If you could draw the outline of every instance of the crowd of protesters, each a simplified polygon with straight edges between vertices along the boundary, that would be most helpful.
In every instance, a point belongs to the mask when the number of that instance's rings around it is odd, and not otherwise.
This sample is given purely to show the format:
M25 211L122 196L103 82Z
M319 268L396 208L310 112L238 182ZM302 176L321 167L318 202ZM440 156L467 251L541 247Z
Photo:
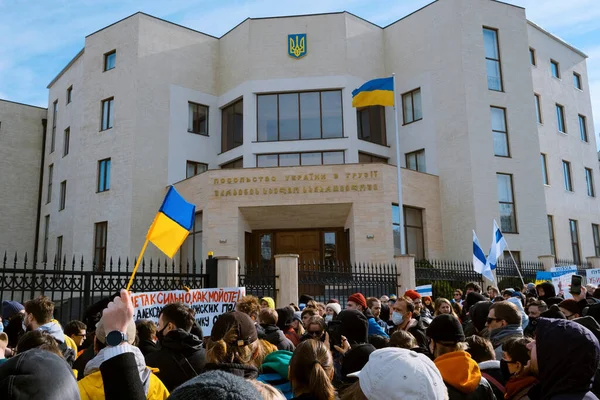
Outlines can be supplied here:
M13 301L3 301L0 328L0 399L174 399L240 399L361 400L368 399L581 400L597 399L600 394L600 289L589 286L565 300L551 283L531 284L517 289L488 287L485 293L475 282L453 291L451 299L422 296L412 289L399 296L389 294L377 298L355 293L342 301L334 298L322 304L303 294L297 304L277 305L272 298L243 297L236 305L236 310L218 316L209 335L205 337L191 308L181 303L168 304L161 310L157 324L149 320L133 321L133 306L126 291L92 306L82 321L71 321L63 327L53 318L54 304L48 297L38 297L23 304Z

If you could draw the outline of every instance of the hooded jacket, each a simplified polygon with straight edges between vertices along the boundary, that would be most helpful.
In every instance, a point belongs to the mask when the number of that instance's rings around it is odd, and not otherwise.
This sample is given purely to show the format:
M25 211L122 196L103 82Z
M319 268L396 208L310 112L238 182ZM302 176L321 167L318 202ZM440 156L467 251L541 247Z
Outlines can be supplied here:
M538 377L540 382L529 391L528 395L531 399L566 400L589 400L598 398L589 389L598 367L598 360L600 356L600 346L597 339L591 331L575 322L566 320L547 319L542 317L538 319L536 337L536 348L538 364Z
M503 354L502 345L507 341L512 338L518 337L523 337L523 330L521 325L514 324L510 324L500 328L494 329L490 331L490 339L495 350L496 359L498 360L502 359Z
M73 366L76 356L76 352L72 348L67 345L66 341L66 337L61 326L56 322L52 321L41 326L37 329L47 332L56 340L57 344L69 366Z
M524 329L528 326L529 322L529 318L523 307L523 304L519 298L515 297L511 297L511 298L507 300L509 302L513 304L517 307L520 312L521 316L521 321L522 321L521 325L522 329Z
M489 383L482 376L479 367L469 354L463 351L458 351L445 354L435 359L434 362L440 372L448 390L449 400L495 400L496 398Z
M485 327L486 322L492 302L490 301L480 301L475 304L470 308L469 313L471 324L467 325L473 327L474 331L467 332L466 326L465 328L465 336L469 336L481 332Z
M543 282L536 286L536 290L538 288L542 288L544 292L544 296L538 296L538 300L542 300L546 302L548 298L556 297L556 294L555 289L553 284L549 282Z
M345 336L351 345L364 343L368 343L368 326L369 324L366 316L358 310L344 310L335 318L341 322L340 331L341 335Z
M496 360L491 360L487 361L483 361L478 364L482 375L489 383L497 399L500 400L504 399L505 387L505 380L502 374L500 366L500 361Z
M203 347L203 342L196 336L181 329L169 331L160 342L160 350L147 354L145 360L146 364L151 367L160 369L157 375L165 385L169 391L173 391L179 385L203 372L206 362L205 351Z
M104 386L100 367L103 362L106 348L104 348L86 365L84 373L85 377L78 382L81 400L105 400ZM137 368L146 396L147 400L163 400L169 398L169 392L161 381L146 367L142 353L137 347L131 347L134 354Z
M282 392L286 399L290 399L293 398L293 393L291 383L288 379L288 372L289 366L293 353L290 351L280 350L267 355L262 363L260 375L258 376L257 380L270 385Z
M287 338L281 329L275 325L270 325L263 324L259 325L263 328L263 333L259 332L258 335L259 339L263 339L276 346L280 350L294 351L295 347L293 343Z
M370 309L367 308L363 313L367 319L368 323L368 336L374 335L378 335L382 336L386 338L389 338L389 336L385 331L383 327L377 322Z

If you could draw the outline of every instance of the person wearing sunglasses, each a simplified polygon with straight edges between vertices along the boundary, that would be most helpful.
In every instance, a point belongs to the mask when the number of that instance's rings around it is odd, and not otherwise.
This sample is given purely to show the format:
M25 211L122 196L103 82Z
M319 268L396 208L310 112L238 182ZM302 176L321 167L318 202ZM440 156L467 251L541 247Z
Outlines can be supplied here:
M459 289L455 289L452 300L452 302L455 302L462 305L463 300L462 299L462 290Z
M325 333L326 324L323 318L317 315L318 316L313 316L308 319L306 327L305 335L303 336L302 341L309 339L312 339L324 341L325 337L324 333Z
M523 330L521 325L522 319L521 314L517 307L512 303L507 301L500 301L492 304L489 310L486 325L490 333L490 339L494 347L496 355L496 359L501 359L503 355L503 344L508 340L515 337L519 338L523 337Z

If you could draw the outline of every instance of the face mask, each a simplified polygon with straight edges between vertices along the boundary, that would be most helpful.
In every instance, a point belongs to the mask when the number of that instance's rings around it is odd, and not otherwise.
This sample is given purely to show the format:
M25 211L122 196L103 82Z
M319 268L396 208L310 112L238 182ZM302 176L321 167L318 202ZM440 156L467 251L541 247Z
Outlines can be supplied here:
M403 316L401 313L397 312L393 312L392 317L392 321L394 324L395 325L400 325L403 321Z
M162 342L164 340L164 336L163 333L166 328L166 325L165 327L157 332L156 336L159 342Z
M328 322L332 321L333 319L333 315L326 315L325 317L325 321Z
M508 364L509 363L502 359L500 361L500 369L503 377L505 381L507 381L515 374L510 373L509 369Z

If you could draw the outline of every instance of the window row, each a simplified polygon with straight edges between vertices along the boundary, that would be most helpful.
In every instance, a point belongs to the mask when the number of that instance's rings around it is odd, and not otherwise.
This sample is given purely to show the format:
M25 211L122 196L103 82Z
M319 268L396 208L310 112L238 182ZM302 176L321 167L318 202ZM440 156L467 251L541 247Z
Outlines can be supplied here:
M323 152L312 152L292 153L270 154L261 154L257 155L257 167L281 167L298 166L319 165L344 164L345 160L344 151L325 151Z
M563 181L565 190L569 192L574 192L574 187L572 177L571 166L571 162L562 159ZM593 169L584 167L584 170L586 186L586 192L589 197L595 197L595 192L593 176ZM540 158L542 170L543 182L546 185L550 185L550 181L549 177L547 161L547 155L541 152Z
M550 72L552 77L559 79L561 79L560 63L550 58ZM581 75L577 72L573 72L573 85L575 89L583 90L582 79ZM530 62L532 66L537 66L536 49L529 47Z
M571 249L573 262L576 264L580 264L582 259L581 256L578 220L569 219L569 234L571 242ZM548 228L549 234L551 254L558 258L556 250L554 219L553 215L547 215ZM600 256L600 228L599 224L591 223L591 230L594 246L594 256Z

